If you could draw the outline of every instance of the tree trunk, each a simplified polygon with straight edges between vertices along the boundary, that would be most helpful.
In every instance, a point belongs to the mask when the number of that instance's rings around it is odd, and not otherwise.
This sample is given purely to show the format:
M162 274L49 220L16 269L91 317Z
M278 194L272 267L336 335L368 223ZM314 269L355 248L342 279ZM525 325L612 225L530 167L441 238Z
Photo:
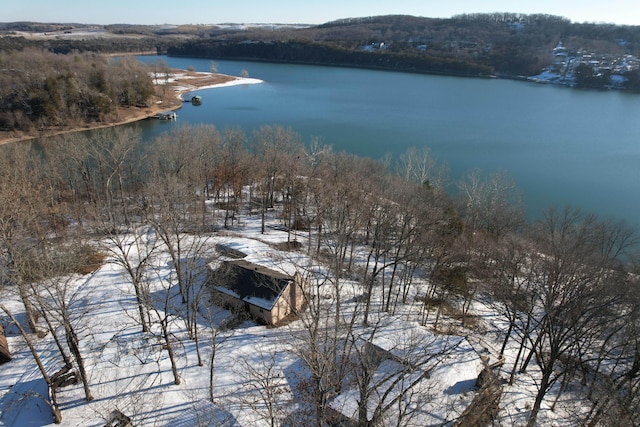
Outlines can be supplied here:
M79 346L78 338L75 332L70 324L67 320L64 320L64 326L68 345L78 367L78 370L82 381L85 394L85 400L90 401L94 399L92 395L90 390L84 362Z
M24 285L20 284L18 286L19 294L25 308L25 312L28 320L29 327L32 331L34 333L38 335L40 334L37 328L37 318L36 314L37 312L31 303L29 297L27 290Z
M46 312L44 309L42 313L45 321L49 329L61 355L66 365L71 366L71 359L67 354L59 338L55 332L55 329L50 320Z
M215 365L216 347L216 341L215 343L216 338L214 337L212 344L212 350L211 355L209 361L209 399L211 403L215 403L214 386L214 369Z
M514 323L510 318L509 327L504 338L500 351L499 356L501 359L504 355L504 353L514 327Z
M513 385L517 368L518 363L522 354L522 352L524 348L524 344L522 343L520 344L518 352L514 361L513 367L511 371L509 381L509 385Z
M30 337L14 316L7 308L0 304L0 309L6 314L16 326L25 340L46 384L49 390L52 390L52 385L51 380L32 342ZM62 416L56 398L55 392L51 392L52 401L50 405L55 424L60 424L62 421Z
M193 327L193 337L196 350L197 358L198 362L198 366L203 366L203 362L199 345L199 339L197 318L198 312L197 303L195 302L198 298L194 297L194 302L192 311L193 321L192 319Z
M543 370L543 375L536 398L527 423L527 427L535 427L536 419L540 409L543 400L546 394L547 390L549 386L549 382L552 372L551 368L547 368Z
M371 302L372 293L373 293L374 284L376 277L378 273L377 266L378 268L378 258L376 257L374 266L373 271L368 281L367 285L367 289L366 302L363 321L363 325L368 326L368 320Z
M314 374L314 380L315 388L314 392L316 396L315 400L316 408L316 427L323 427L325 424L325 422L326 393L322 386L322 378Z
M165 341L165 346L167 350L171 365L173 377L174 377L174 384L179 385L181 382L178 371L174 353L170 338L170 335L168 329L167 321L165 318L161 323L164 341Z
M134 280L134 289L136 296L136 301L141 323L142 323L142 332L145 333L149 332L149 327L145 315L145 303L143 297L142 290L140 289L140 285L136 279L135 280L132 275L132 280Z

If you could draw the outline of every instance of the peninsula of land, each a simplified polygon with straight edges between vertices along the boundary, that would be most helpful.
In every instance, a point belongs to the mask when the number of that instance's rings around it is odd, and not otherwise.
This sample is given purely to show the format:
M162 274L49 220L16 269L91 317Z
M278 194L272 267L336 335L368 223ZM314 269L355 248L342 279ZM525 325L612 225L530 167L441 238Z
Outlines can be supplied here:
M184 94L197 90L229 86L262 83L260 79L240 77L217 73L172 69L169 73L153 77L155 92L153 102L147 107L118 107L116 119L106 122L85 123L78 127L59 127L29 132L11 131L0 131L0 144L19 141L52 136L79 131L115 126L129 123L153 117L161 112L178 110L182 107Z

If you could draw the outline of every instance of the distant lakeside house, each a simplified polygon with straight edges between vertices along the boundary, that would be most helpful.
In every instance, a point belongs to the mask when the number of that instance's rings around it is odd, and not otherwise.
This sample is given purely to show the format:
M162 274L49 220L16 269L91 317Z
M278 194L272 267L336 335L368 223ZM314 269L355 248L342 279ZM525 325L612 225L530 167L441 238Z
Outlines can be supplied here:
M258 321L270 325L276 326L293 317L303 309L305 301L304 295L306 286L300 274L296 273L295 276L290 276L257 264L242 259L224 261L220 267L214 270L210 270L208 285L211 291L211 299L214 304L232 309L238 312L245 312Z

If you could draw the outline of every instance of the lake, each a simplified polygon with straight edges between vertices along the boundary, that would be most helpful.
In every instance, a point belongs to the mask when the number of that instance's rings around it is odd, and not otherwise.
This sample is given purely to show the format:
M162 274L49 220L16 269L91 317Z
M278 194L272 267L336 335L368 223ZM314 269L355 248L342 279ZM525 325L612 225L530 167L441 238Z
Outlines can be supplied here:
M536 218L552 204L563 206L567 204L608 217L623 219L636 226L640 225L640 96L613 91L584 91L510 80L461 78L356 69L216 60L218 72L237 75L246 69L251 77L262 79L266 83L195 91L204 98L201 106L186 104L178 113L178 122L145 121L142 125L146 139L184 123L210 123L221 129L239 127L249 132L265 124L289 125L307 141L315 137L341 151L378 159L386 155L396 157L411 146L430 146L433 157L450 168L452 180L460 177L468 170L479 169L484 172L507 171L523 191L530 218ZM190 66L200 71L210 71L211 60L161 57L172 67L185 69ZM160 57L139 57L146 62L153 62Z

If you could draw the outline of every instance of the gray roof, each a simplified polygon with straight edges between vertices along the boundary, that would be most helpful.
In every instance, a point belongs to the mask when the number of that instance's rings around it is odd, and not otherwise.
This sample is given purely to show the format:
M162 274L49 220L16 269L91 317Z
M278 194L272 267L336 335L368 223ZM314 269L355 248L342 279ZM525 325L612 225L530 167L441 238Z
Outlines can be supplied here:
M247 261L242 259L236 260L224 261L221 267L211 277L210 282L219 290L231 294L244 301L270 310L284 290L289 282L294 279L290 276L279 272Z

